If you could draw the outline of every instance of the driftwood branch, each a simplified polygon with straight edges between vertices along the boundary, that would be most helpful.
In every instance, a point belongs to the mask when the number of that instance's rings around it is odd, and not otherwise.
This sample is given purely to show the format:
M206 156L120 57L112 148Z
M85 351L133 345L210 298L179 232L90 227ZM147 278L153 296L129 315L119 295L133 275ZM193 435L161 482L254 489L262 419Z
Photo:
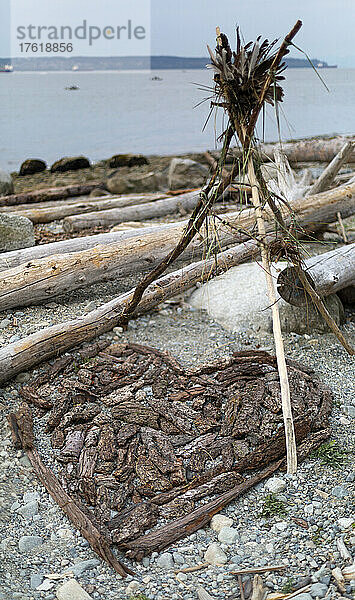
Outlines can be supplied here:
M72 498L66 493L53 473L43 462L38 452L31 442L28 441L28 431L26 437L18 417L14 412L9 417L9 424L13 432L13 437L21 440L21 444L27 455L38 478L51 496L75 527L79 530L81 534L90 544L93 550L118 573L125 578L127 574L136 575L133 571L118 561L112 552L106 539L104 538L86 512L84 513L78 502L74 502Z
M50 188L42 189L30 192L26 192L0 197L0 206L8 206L20 204L33 203L44 201L57 200L65 198L70 198L76 196L80 196L89 194L94 190L105 189L103 184L99 182L93 182L79 185L71 185L58 188Z
M340 151L330 163L311 187L307 193L307 195L313 195L322 192L328 188L334 179L343 164L347 162L352 154L355 147L355 142L349 140L342 148Z

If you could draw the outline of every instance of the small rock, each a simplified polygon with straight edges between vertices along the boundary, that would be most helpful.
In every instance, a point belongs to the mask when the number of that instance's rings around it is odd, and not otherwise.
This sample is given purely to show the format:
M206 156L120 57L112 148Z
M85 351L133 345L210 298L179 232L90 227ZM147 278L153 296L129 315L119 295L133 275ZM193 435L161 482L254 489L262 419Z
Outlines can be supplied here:
M324 598L327 593L328 589L328 586L321 583L316 583L311 586L309 594L314 598L318 597L320 598Z
M39 591L48 591L53 588L55 584L54 581L48 580L50 579L46 579L36 588L38 592Z
M185 582L187 579L188 578L186 573L181 572L176 575L176 579L181 582Z
M237 529L230 527L222 527L218 536L218 540L222 543L228 544L234 544L237 540L239 536L238 533Z
M86 157L80 156L78 157L65 157L57 161L52 165L50 169L52 173L57 172L64 172L83 169L90 168L90 162Z
M121 335L122 334L124 330L123 327L118 326L113 328L113 332L117 335Z
M0 252L6 252L31 247L35 245L34 228L32 221L25 217L12 214L2 213L4 214L0 214Z
M0 169L0 196L6 196L10 195L14 193L14 186L12 178L10 174Z
M45 171L47 167L47 165L45 161L38 159L26 159L21 165L19 173L20 176L26 176Z
M281 492L284 491L287 486L287 484L283 479L275 477L271 477L266 483L265 486L268 491L276 494Z
M293 597L293 600L312 600L312 596L308 593L302 593L298 595Z
M337 522L339 526L342 530L344 530L352 527L352 526L355 521L353 518L339 518Z
M60 586L57 590L56 594L58 600L92 600L88 593L83 589L75 579L71 579Z
M142 559L142 563L145 568L149 567L150 563L150 559L149 557L145 557Z
M195 161L189 159L173 158L170 164L168 175L168 185L170 190L197 188L202 186L208 176L209 172L207 167Z
M149 163L148 159L143 155L123 154L113 155L109 162L109 168L130 167L137 166L148 165Z
M11 325L11 321L8 319L4 319L0 321L0 329L5 329Z
M31 501L33 502L29 502L23 506L19 508L16 512L26 518L31 518L36 515L38 514L38 501L36 500Z
M71 530L67 528L62 528L58 530L57 531L57 537L61 539L67 540L71 540L73 538L73 534Z
M24 505L25 504L32 502L36 500L40 500L40 494L36 491L32 492L28 492L24 493L23 498Z
M43 539L39 536L22 536L19 541L18 546L19 544L19 550L22 552L27 552L43 544Z
M175 563L176 564L181 565L185 563L185 559L184 558L180 553L176 552L174 553L173 554L173 559Z
M91 560L81 561L68 567L67 566L66 572L72 572L75 577L80 577L86 570L91 569L99 565L100 561L96 559L89 559Z
M342 499L348 496L349 495L349 491L347 490L345 486L341 485L337 486L335 486L331 491L332 495L339 499Z
M107 190L114 194L144 193L158 191L161 186L161 180L158 174L151 172L143 175L141 174L136 174L124 175L118 170L112 173L107 180L106 184Z
M165 552L158 557L156 561L157 565L161 568L170 569L174 567L174 563L173 558L171 554L167 552Z
M211 529L218 533L220 532L222 528L227 527L231 527L233 524L233 519L230 518L226 516L218 514L217 514L212 517L210 524Z
M213 565L225 564L228 562L228 558L221 548L218 543L211 543L208 548L204 555L205 561Z
M140 589L140 584L138 581L134 580L130 582L126 589L126 592L127 596L130 596L136 592Z
M41 585L44 579L43 575L39 574L33 574L30 579L30 585L31 589L37 589L37 587Z
M86 313L86 314L96 309L96 305L94 301L90 301L84 308L84 313Z

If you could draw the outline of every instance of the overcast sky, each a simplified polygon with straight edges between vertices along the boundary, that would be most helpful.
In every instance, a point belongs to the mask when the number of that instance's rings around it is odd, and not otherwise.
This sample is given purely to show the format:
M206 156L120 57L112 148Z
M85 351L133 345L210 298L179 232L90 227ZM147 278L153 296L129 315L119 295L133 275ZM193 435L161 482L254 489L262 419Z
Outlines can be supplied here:
M260 34L264 37L272 38L284 36L298 19L303 20L303 26L294 42L310 55L345 67L355 67L355 0L176 0L152 0L152 46L153 54L166 54L190 56L204 56L206 43L213 45L215 26L219 25L221 29L232 36L236 24L240 25L242 32L248 41ZM293 50L291 56L303 56Z
M213 46L215 42L215 26L217 25L233 39L236 25L239 25L246 40L252 40L259 34L270 39L284 36L299 18L303 21L303 27L294 41L313 58L321 59L346 67L355 67L355 0L151 0L151 33L152 55L206 56L206 42ZM0 0L0 55L6 55L8 48L8 34L7 13L11 4L20 8L21 21L26 22L53 20L56 24L68 20L79 23L86 19L93 24L102 25L116 25L125 22L127 15L138 25L140 19L144 21L142 6L150 4L148 0ZM303 56L292 49L292 56Z

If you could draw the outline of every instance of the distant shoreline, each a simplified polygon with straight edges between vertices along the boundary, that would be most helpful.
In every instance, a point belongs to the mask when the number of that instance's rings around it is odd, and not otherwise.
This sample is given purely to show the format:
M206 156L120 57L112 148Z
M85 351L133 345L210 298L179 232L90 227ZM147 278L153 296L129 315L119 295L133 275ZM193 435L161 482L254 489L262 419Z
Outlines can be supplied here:
M48 72L67 71L77 72L88 71L112 71L147 70L151 71L158 70L192 70L205 69L209 61L209 57L153 56L121 57L40 57L39 56L26 58L0 58L0 64L11 64L15 71L44 71ZM286 58L285 62L289 68L313 68L308 60L299 58ZM333 68L337 68L337 65L330 65L326 62L317 58L312 58L312 64L318 69Z

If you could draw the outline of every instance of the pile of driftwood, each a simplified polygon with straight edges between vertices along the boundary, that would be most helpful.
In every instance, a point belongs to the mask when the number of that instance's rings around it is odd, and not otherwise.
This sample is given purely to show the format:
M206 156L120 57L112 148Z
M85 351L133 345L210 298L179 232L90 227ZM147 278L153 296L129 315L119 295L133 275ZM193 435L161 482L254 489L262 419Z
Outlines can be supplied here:
M133 558L140 559L146 554L160 550L207 524L213 515L235 498L285 464L285 444L276 359L264 352L255 351L239 353L195 369L185 369L170 355L152 348L131 344L119 344L107 347L102 343L87 347L73 355L65 355L20 391L25 401L17 414L9 415L15 440L27 449L34 468L49 492L102 557L108 560L108 547L112 543ZM299 459L303 459L329 435L328 420L331 409L331 394L312 372L289 360L289 373ZM34 417L36 421L36 435L41 435L41 444L48 440L46 462L56 460L57 478L39 458L31 424ZM78 510L86 517L78 519ZM112 510L118 514L112 518Z

